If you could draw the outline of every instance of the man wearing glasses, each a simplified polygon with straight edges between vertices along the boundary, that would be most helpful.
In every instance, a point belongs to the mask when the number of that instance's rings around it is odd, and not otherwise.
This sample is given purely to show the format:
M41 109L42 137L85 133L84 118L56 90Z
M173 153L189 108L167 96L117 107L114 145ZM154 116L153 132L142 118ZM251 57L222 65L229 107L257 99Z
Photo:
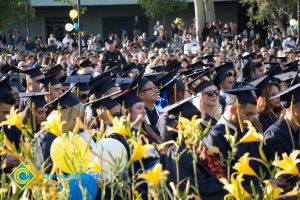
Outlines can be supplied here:
M156 127L159 116L158 108L157 108L155 104L158 100L159 98L159 94L157 86L155 86L153 82L145 78L140 78L138 82L139 93L139 97L144 101L146 109L147 117L146 115L146 120L148 124L149 124L151 128L158 132Z

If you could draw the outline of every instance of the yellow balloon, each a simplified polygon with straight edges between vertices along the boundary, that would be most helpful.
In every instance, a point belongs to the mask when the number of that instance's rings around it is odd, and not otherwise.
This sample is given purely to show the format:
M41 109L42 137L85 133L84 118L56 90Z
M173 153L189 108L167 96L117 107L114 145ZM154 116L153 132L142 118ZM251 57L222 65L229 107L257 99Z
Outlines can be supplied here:
M51 158L53 162L57 167L59 169L67 173L72 174L76 173L77 172L84 172L88 171L88 166L90 162L91 157L91 153L89 145L81 136L72 134L68 134L70 135L67 137L57 137L53 142L51 146L50 151Z
M69 14L70 18L72 19L76 19L78 17L78 13L77 10L71 10Z
M295 26L298 26L298 19L295 23Z

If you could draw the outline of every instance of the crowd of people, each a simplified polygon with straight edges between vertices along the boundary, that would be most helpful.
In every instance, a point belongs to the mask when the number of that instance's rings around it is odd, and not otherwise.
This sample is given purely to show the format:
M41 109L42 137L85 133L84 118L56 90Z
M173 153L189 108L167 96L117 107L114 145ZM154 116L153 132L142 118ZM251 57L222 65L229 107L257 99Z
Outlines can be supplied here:
M7 48L5 37L1 36L2 49L0 55L0 123L5 120L13 106L22 114L22 121L31 123L35 133L36 143L40 163L48 162L46 173L50 173L52 164L50 156L50 147L56 136L50 132L45 132L42 126L44 120L58 118L58 109L61 110L61 119L67 122L63 127L64 131L73 130L78 116L89 129L100 129L103 121L106 128L112 126L112 122L108 115L107 110L114 117L129 115L133 132L141 129L141 133L153 147L154 156L142 160L149 169L154 161L162 163L164 169L169 170L168 181L177 183L176 165L174 158L175 153L172 144L163 150L156 148L156 144L160 144L177 139L178 135L175 131L180 116L190 119L194 116L204 119L200 125L202 130L209 129L203 141L207 147L218 147L225 160L232 149L226 137L226 128L233 135L237 132L240 139L247 131L247 123L240 127L240 121L250 121L257 130L264 138L264 142L245 143L239 146L235 159L237 160L246 153L255 158L260 156L258 150L261 145L268 160L274 160L276 155L281 156L283 152L289 154L294 150L300 150L300 101L299 62L300 55L293 36L267 31L267 37L262 39L259 33L244 31L238 35L236 23L206 25L202 33L203 41L198 40L194 25L184 27L181 20L173 20L170 34L158 21L154 28L153 38L137 31L131 42L125 34L120 37L114 33L101 40L98 36L82 33L83 52L80 56L77 46L78 41L68 32L61 42L52 33L44 43L39 37L32 41L31 36L26 37L26 41L16 41L19 33L15 34L13 48ZM192 156L186 153L184 143L180 149L185 154L179 161L179 179L187 185L187 180L194 185L196 180L200 186L199 193L202 199L222 199L227 193L218 179L226 176L227 166L220 165L218 156L207 160L199 159L197 167L197 179L193 175ZM19 148L21 133L17 127L10 127L3 125L1 129L10 141ZM284 191L291 191L299 181L298 177L283 176L280 185ZM7 156L2 162L4 172L8 173L22 161L12 156ZM252 184L256 187L260 184L247 175L243 184L247 191L251 192ZM127 147L126 140L119 135L111 135L116 139ZM261 166L256 163L253 168L258 173ZM87 136L82 129L81 136L87 140ZM214 164L209 163L214 160Z

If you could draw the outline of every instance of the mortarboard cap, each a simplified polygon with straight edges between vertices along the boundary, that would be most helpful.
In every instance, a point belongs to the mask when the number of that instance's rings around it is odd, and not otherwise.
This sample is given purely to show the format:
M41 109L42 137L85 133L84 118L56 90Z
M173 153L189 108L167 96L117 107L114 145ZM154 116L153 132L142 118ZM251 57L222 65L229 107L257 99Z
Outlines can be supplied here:
M228 72L229 70L233 70L234 71L233 63L231 62L227 63L226 63L219 66L215 68L216 72L216 74L214 78L213 77L213 81L214 85L216 85L219 89L220 85L225 78L230 75ZM233 73L232 75L234 75Z
M181 63L175 59L173 60L172 60L164 67L165 71L169 72L172 71L178 71L181 67Z
M9 91L13 90L12 89L10 85L9 78L10 77L2 77L0 81L0 88L4 88L8 90Z
M271 65L271 66L265 74L271 77L276 76L274 75L278 75L284 73L280 66L280 63L274 63L272 64Z
M200 112L190 101L198 96L199 95L195 95L185 99L173 104L168 106L161 110L163 111L160 112L166 113L167 111L168 115L172 114L176 116L178 116L180 115L186 118L191 118L195 115L197 115L199 119L201 117L201 113Z
M70 86L70 83L67 83L65 82L68 76L63 76L63 77L59 79L59 81L62 85L63 86Z
M58 75L63 69L61 65L60 64L56 64L56 65L52 67L48 70L47 71L45 74L45 76Z
M271 98L270 99L270 100L276 98L280 97L280 99L284 108L289 108L291 105L292 99L294 104L295 104L300 102L300 88L299 77L297 74L292 82L294 83L290 87L280 92L276 95Z
M35 67L37 68L32 68L25 71L22 71L21 73L29 75L31 79L34 79L35 81L39 81L44 78L46 77L44 75L40 70L41 67Z
M50 85L53 86L61 83L54 77L57 75L50 75L52 76L48 76L43 78L39 80L40 83L46 86Z
M47 95L49 95L49 93L41 92L35 92L33 93L19 93L19 97L22 98L27 98L27 97L32 101L28 102L26 101L27 106L31 106L31 105L33 102L35 106L38 107L42 108L43 107L47 104L45 97Z
M269 84L271 80L269 76L266 75L262 77L251 82L249 82L249 86L250 85L257 88L255 92L258 97L260 97L262 94L265 87Z
M298 72L291 71L289 72L284 73L277 75L275 75L274 78L276 78L282 81L286 82L293 79L297 73Z
M161 72L165 71L164 67L161 65L156 65L158 66L154 66L150 67L150 69L156 72Z
M206 54L208 55L205 55L200 59L207 62L204 63L209 63L214 62L214 56L210 54Z
M236 97L240 105L241 104L252 104L256 105L257 103L256 97L253 95L252 91L258 89L255 87L240 87L236 88L228 90L224 90L223 92L229 94L231 94L226 97L226 103L229 105L233 105L235 102Z
M65 82L67 83L71 83L71 87L74 86L78 89L80 90L78 91L88 91L90 88L88 83L89 83L92 77L91 75L72 75L74 76L69 76L66 80Z
M99 99L97 99L86 104L84 105L86 106L90 105L92 106L92 110L95 110L100 107L103 107L109 110L110 109L118 105L118 102L115 100L111 98L111 97L120 93L121 93L121 90L119 91L106 96Z
M83 59L85 60L81 60L79 63L79 67L85 68L86 67L90 67L91 65L91 61L90 63L89 59Z
M299 60L298 60L291 62L284 65L285 67L284 73L285 72L293 72L291 71L295 72L298 72L299 71L298 67L299 63Z
M164 72L159 72L161 73L155 72L151 73L147 73L143 74L143 77L153 82L155 82L157 79L158 78L164 74Z
M10 82L9 83L11 87L16 87L19 93L20 92L22 91L22 86L19 80L15 78L10 78Z
M144 102L143 101L138 95L137 97L137 87L132 88L134 89L127 90L123 92L120 96L118 96L115 100L122 105L125 105L123 106L127 109L129 109L135 104L140 102Z
M195 92L200 93L201 92L206 88L213 85L213 83L209 81L205 80L203 81L202 81L194 88Z
M122 91L126 90L129 86L133 80L132 78L116 78L115 81L115 85L121 88Z
M250 60L255 59L256 55L256 53L251 53L245 52L245 54L244 52L241 58L241 59L246 60Z
M72 87L60 96L51 102L45 105L44 107L49 107L54 110L57 110L59 105L62 109L64 109L69 108L76 105L80 103L80 101L76 95L71 92L73 88Z
M278 62L283 63L287 62L287 57L276 57Z
M107 78L104 78L100 80L99 80L92 85L91 86L89 94L95 94L97 98L101 97L102 95L111 89L118 86L115 85L115 84L110 81L110 77L105 77Z

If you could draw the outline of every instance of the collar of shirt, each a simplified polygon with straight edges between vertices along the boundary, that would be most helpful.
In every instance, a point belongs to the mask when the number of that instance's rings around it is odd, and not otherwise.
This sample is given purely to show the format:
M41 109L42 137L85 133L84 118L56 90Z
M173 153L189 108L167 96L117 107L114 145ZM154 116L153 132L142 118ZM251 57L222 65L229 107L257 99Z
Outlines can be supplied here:
M227 120L223 117L225 116L222 116L220 120L219 120L217 124L222 124L226 126L235 131L237 131L237 128Z

